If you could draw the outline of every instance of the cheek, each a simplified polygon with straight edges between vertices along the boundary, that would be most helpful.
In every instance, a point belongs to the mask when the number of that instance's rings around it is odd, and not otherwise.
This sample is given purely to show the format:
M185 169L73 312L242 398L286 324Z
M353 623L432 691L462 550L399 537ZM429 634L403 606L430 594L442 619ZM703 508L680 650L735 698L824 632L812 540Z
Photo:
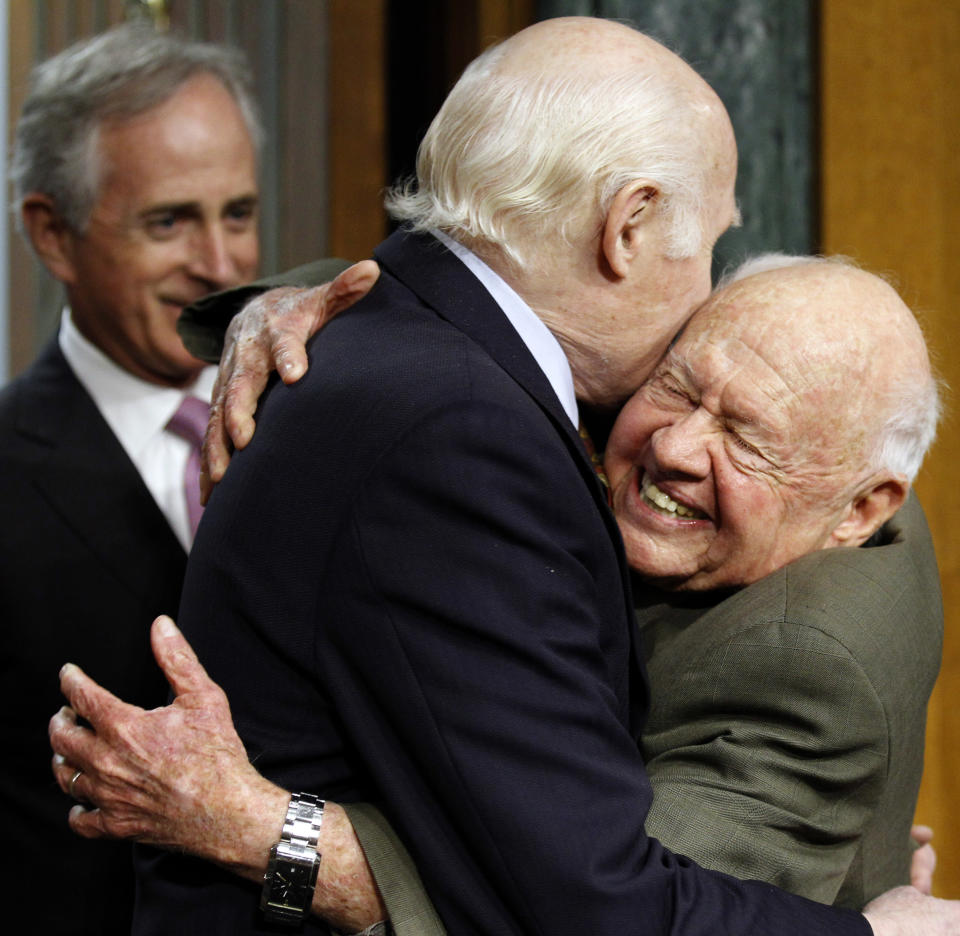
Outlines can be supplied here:
M687 260L674 261L677 265L670 281L677 310L686 309L684 319L690 315L692 311L706 301L711 291L711 258L707 256L698 256Z
M252 279L256 273L259 262L259 244L256 232L252 232L237 239L231 246L231 254L238 273L242 279Z
M130 262L128 267L131 279L143 290L159 290L167 280L178 275L185 263L185 251L182 245L176 242L144 246Z
M605 469L612 486L615 486L638 461L642 452L649 440L652 431L648 419L642 415L639 408L625 409L618 418L609 438L604 459Z
M784 518L783 504L776 491L766 479L745 477L732 468L718 474L716 487L720 518L719 527L721 541L732 551L732 557L737 565L751 565L764 561L777 544Z

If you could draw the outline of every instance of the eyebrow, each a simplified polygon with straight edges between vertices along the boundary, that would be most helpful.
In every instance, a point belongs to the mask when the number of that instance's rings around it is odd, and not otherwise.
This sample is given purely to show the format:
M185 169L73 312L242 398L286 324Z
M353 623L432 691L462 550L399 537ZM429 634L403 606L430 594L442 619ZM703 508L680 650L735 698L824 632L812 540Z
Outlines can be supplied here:
M789 420L780 426L775 426L761 416L746 415L742 410L734 413L725 412L721 414L721 421L733 427L741 426L755 428L767 434L775 445L781 442L789 426ZM696 389L698 399L702 397L700 390L700 383L688 359L671 347L661 361L661 367L667 367L679 372L682 379L688 386Z
M693 371L686 358L677 352L675 348L675 344L681 336L683 328L675 337L670 347L660 362L660 366L666 366L675 368L681 370L685 378L692 384L696 384L696 380Z
M226 202L226 206L229 207L240 205L247 205L253 207L259 204L259 196L251 192L250 194L239 196Z
M139 217L146 219L153 215L169 213L178 214L201 213L201 204L197 201L184 201L180 202L159 203L146 208L139 213ZM223 209L241 206L255 207L259 202L259 197L251 192L229 200L224 204Z

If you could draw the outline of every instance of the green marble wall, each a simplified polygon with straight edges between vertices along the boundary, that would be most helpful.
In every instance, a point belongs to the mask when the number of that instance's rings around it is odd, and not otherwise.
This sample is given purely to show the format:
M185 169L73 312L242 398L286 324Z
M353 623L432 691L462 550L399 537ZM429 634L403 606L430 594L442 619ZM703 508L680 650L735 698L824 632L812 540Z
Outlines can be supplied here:
M536 11L540 19L563 15L594 15L623 20L658 39L693 65L717 91L729 111L736 134L740 156L737 195L743 219L743 228L728 232L717 246L715 270L767 249L808 254L816 243L814 84L815 66L814 18L815 0L539 0Z

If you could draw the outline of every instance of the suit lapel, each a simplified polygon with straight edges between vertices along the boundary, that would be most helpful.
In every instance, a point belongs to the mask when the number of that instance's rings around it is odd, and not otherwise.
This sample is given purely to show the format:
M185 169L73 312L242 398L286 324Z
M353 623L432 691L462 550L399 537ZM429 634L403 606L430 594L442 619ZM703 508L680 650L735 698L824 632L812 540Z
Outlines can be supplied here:
M35 392L20 398L17 413L17 430L24 444L35 447L37 453L34 483L44 498L76 536L111 572L137 594L169 565L184 567L185 553L134 466L87 393L74 376L54 340L34 365L32 377Z
M587 467L595 481L595 472L579 438L576 427L572 426L548 380L525 344L497 304L462 262L432 236L399 231L383 242L375 252L376 259L441 316L473 339L537 402L568 441L579 462Z
M618 526L607 502L606 490L600 482L576 428L572 426L549 382L522 340L497 304L462 262L432 236L398 231L376 248L375 258L441 316L476 341L541 407L563 437L597 503L616 553L624 588L624 604L635 660L639 667L639 684L634 687L634 727L638 732L648 693L645 667L635 626L629 571Z

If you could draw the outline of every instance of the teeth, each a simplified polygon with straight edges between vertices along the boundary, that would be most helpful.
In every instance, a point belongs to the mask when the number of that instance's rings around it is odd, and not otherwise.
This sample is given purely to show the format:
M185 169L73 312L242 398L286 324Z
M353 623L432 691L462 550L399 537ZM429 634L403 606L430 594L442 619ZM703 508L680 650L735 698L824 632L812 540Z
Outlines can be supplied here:
M641 492L644 499L648 504L667 514L690 518L699 518L705 516L700 512L686 507L678 503L658 488L644 476L641 485Z

